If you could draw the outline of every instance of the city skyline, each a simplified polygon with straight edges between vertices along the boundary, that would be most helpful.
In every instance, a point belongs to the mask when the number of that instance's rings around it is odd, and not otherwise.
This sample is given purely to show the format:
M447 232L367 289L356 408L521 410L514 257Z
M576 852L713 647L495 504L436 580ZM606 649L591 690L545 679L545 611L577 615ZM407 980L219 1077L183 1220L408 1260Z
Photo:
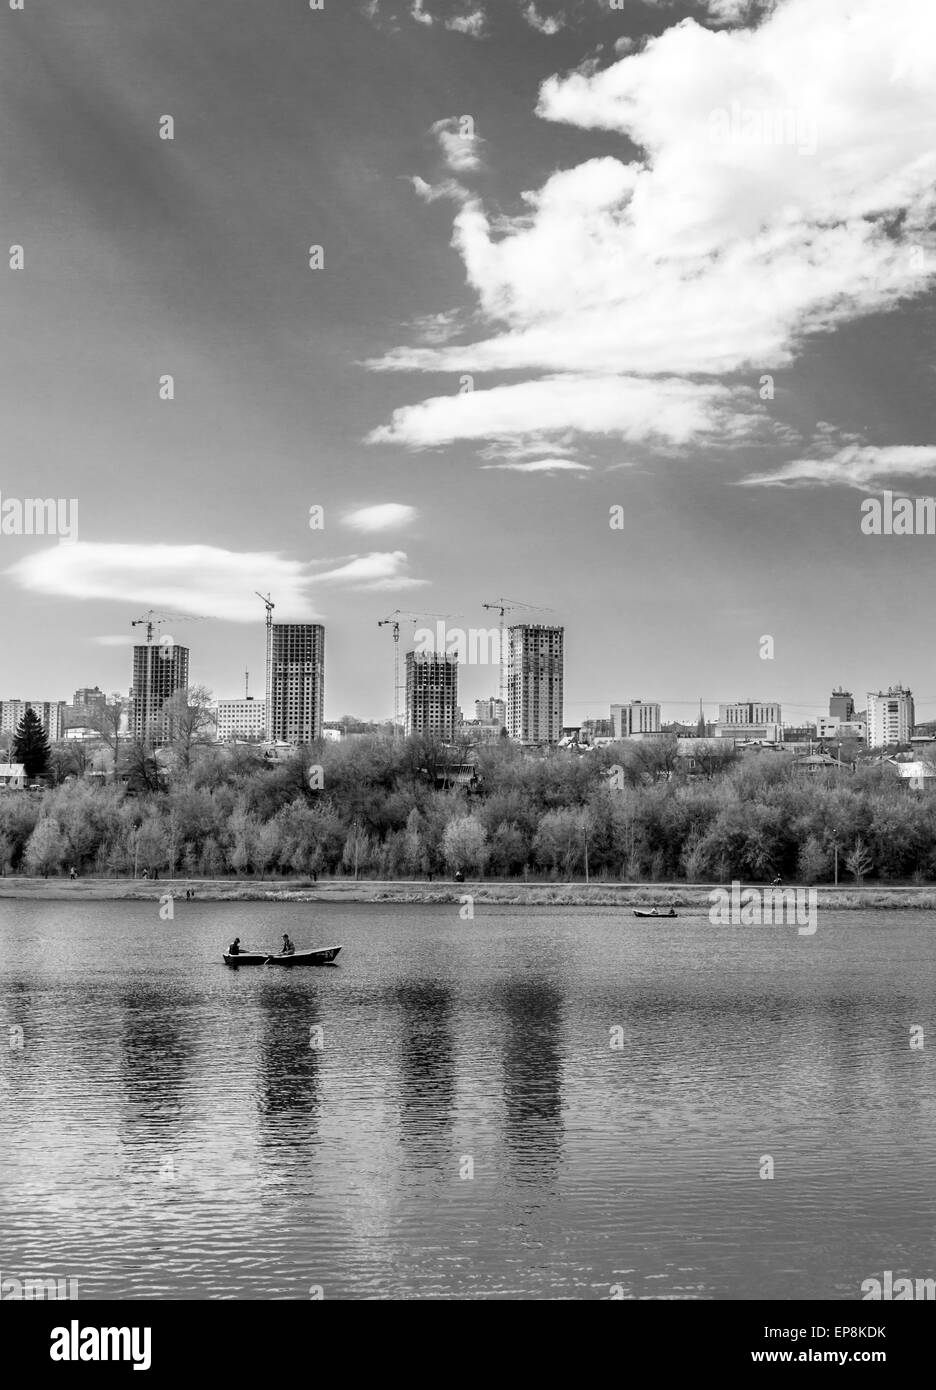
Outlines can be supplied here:
M654 692L650 680L632 683L643 692L639 695L627 695L624 699L612 698L604 703L600 700L588 701L590 708L582 719L607 718L613 708L629 705L644 705L650 708L659 706L661 723L694 723L701 703L706 716L712 715L713 720L724 706L748 703L770 703L796 712L795 718L784 718L782 722L787 725L811 722L830 713L830 702L842 688L841 682L835 682L818 701L808 703L763 697L762 701L739 699L736 694L729 701L717 696L701 696L694 700L678 701L659 699ZM328 706L328 690L325 684L324 722L331 723L351 713L370 722L392 722L392 668L388 665L386 672L377 676L372 685L379 686L385 674L388 690L385 709L377 714L355 710L330 710ZM885 694L888 689L901 686L905 683L900 679L886 681L876 680L865 686L853 681L850 686L858 693L859 702L874 694ZM201 677L196 656L192 684L204 685L210 692L214 703L243 701L246 695L212 689ZM102 682L99 677L94 686L105 694L116 693L130 700L133 682ZM482 667L488 674L475 683L480 690L486 681L495 689L499 680L499 668L492 663ZM468 709L479 701L483 703L498 700L496 694L470 697L460 691L461 708ZM936 697L919 697L914 692L913 703L916 715L920 715L921 707L931 706L936 713ZM2 695L2 699L31 703L11 693L15 682L8 680L9 692ZM57 696L39 703L71 704L64 696ZM463 660L458 663L460 673L479 670ZM131 653L146 649L131 639L128 644ZM254 692L264 688L259 672L254 679ZM193 644L189 642L184 648L188 660ZM67 680L61 683L77 691L73 681ZM863 713L859 703L854 705L855 715ZM563 716L562 721L566 726L576 722ZM250 699L262 702L264 695L256 694ZM916 717L915 723L929 722L924 718ZM246 673L241 669L242 682Z

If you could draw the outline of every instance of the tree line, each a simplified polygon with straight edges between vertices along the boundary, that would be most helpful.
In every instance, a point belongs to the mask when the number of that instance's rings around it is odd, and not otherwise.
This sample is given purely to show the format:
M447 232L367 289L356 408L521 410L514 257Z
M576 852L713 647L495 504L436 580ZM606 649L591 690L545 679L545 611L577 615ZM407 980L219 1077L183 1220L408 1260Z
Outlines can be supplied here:
M811 884L831 880L836 852L842 876L897 881L936 879L936 800L909 790L890 765L875 763L808 774L782 755L768 751L741 757L720 748L696 758L691 771L673 739L534 755L504 740L477 750L473 785L451 786L451 761L463 756L429 739L362 737L297 750L287 762L273 766L253 747L188 744L167 775L159 772L151 749L130 747L123 779L98 785L73 776L40 792L0 796L0 871L34 874L83 873L198 877L343 875L392 879L461 872L469 876L570 880L584 875L586 854L590 878L650 882L764 880L774 877Z

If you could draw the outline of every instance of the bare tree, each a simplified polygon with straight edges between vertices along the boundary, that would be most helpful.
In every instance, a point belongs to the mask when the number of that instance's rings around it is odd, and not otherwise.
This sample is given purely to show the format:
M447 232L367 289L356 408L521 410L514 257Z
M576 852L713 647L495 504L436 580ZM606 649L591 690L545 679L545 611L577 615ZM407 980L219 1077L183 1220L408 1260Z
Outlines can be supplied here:
M196 685L178 691L165 702L160 713L160 721L164 737L173 751L177 771L187 774L191 768L195 748L213 741L213 734L216 726L212 705L212 694L204 685Z
M93 709L89 715L89 726L99 734L106 747L110 750L113 756L113 777L117 779L120 748L121 727L126 707L125 702L120 695L112 695L110 701L102 703Z
M873 862L871 856L860 837L855 842L853 849L845 858L845 865L849 873L853 874L856 886L860 886L863 879L873 866Z

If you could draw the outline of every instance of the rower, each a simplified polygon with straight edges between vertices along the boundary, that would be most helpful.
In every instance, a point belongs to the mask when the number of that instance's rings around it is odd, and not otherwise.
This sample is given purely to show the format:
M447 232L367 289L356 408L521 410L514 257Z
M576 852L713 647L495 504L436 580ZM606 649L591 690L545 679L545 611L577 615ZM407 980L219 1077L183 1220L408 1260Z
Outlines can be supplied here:
M228 954L236 956L240 954L240 938L235 938L234 942L230 945Z
M285 955L294 953L295 949L287 934L284 933L283 938L283 944L281 954Z

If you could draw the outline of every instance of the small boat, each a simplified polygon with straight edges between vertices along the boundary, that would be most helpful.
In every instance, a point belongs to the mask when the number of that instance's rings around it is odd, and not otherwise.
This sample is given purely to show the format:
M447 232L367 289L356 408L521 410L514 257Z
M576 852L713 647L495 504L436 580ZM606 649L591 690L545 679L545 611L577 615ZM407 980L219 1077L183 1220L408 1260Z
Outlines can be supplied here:
M276 953L243 952L235 955L223 953L224 964L231 966L275 964L289 966L316 966L334 963L337 956L342 949L341 945L331 947L297 951L288 954Z
M676 918L678 914L671 908L665 912L661 912L655 909L649 910L634 909L634 916L640 918Z

